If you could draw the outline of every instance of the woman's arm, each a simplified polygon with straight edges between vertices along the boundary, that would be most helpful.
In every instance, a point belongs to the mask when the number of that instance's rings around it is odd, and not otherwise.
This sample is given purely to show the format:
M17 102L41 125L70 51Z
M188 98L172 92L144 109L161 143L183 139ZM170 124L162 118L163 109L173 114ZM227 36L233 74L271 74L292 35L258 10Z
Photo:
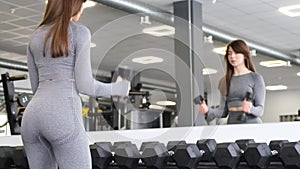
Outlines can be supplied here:
M27 49L27 61L28 71L30 79L31 86L33 94L35 94L36 90L37 90L39 81L38 72L36 65L34 61L34 58L32 52L30 48L30 42Z
M254 81L255 86L254 84L253 95L253 106L250 111L250 115L251 114L255 116L261 117L262 116L264 111L265 97L266 93L264 80L262 76L261 75L257 75L256 81Z
M105 96L114 95L123 96L127 95L129 88L129 81L125 80L115 83L103 83L94 79L92 74L90 54L90 47L91 35L89 29L84 26L80 25L75 33L77 33L77 39L74 40L76 44L75 49L76 47L76 51L75 72L74 70L75 76L75 80L77 88L80 93L96 97L99 96Z

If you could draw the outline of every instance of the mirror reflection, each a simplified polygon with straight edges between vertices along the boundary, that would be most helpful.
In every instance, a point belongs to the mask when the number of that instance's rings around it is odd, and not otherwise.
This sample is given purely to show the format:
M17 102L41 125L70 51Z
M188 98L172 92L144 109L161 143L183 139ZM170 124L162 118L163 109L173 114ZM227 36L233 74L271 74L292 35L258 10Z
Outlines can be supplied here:
M265 95L263 103L263 111L260 118L264 123L295 121L299 120L300 70L299 33L296 29L298 22L299 16L290 17L277 10L284 5L293 5L292 1L268 2L238 2L230 0L224 1L175 1L170 0L156 1L137 0L133 1L107 1L95 0L92 6L86 6L79 22L89 28L92 34L90 47L91 53L91 61L94 78L107 83L115 81L118 75L131 81L131 90L128 97L106 97L92 98L82 94L83 117L87 131L174 127L200 125L226 125L229 117L208 119L206 112L211 109L223 109L222 98L219 89L219 82L226 73L226 63L224 59L228 43L237 39L241 39L245 41L249 48L251 60L258 74L263 78ZM45 1L31 0L29 5L25 8L1 0L1 12L4 16L0 28L0 58L1 74L9 76L28 74L26 64L26 47L30 36L42 19L40 13L44 13ZM29 79L13 81L14 89L14 100L30 99L32 95ZM7 115L5 105L5 85L0 84L3 89L1 93L1 112L0 125L7 123ZM201 94L206 101L205 112L201 113L198 104L194 104L193 99ZM251 102L249 113L256 107L259 101ZM0 128L5 132L13 130L4 125ZM242 111L243 103L233 106ZM21 106L16 104L13 111L19 111ZM26 98L20 97L22 93L27 93ZM241 53L233 49L232 53Z

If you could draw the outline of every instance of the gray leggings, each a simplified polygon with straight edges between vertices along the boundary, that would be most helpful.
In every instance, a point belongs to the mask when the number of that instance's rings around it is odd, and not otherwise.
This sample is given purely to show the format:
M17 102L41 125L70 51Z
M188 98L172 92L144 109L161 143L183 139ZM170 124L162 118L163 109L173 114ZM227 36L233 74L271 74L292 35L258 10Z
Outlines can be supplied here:
M39 84L39 87L36 93L26 108L22 121L21 132L23 142L29 163L30 169L57 169L59 166L59 169L91 169L91 156L89 146L89 141L83 126L81 100L75 88L74 82L68 81L44 81Z

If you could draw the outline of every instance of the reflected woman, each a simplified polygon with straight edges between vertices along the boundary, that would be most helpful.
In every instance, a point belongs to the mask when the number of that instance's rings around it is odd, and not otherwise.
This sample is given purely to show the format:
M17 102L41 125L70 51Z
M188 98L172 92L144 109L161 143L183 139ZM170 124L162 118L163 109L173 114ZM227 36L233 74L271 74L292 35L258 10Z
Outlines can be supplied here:
M220 102L220 107L213 109L214 108L209 108L205 102L203 102L198 106L200 114L207 114L208 120L209 121L215 118L228 117L227 124L261 123L262 123L261 117L264 111L265 95L266 93L264 80L262 76L256 72L255 68L253 64L249 48L245 41L238 39L231 42L227 45L226 53L224 57L226 64L226 73L224 77L219 81L219 89L221 97Z

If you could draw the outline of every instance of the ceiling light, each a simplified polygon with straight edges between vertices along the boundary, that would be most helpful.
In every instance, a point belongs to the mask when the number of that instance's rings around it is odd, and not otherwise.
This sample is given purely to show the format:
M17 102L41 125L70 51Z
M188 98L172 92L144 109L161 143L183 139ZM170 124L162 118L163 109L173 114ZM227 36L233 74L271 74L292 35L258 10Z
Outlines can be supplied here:
M96 2L89 0L87 0L84 4L83 2L83 6L84 10L86 8L94 7L96 4Z
M300 16L300 4L295 4L297 5L294 5L282 7L279 8L278 11L290 17L295 17Z
M133 62L143 64L147 64L158 63L163 62L163 59L159 57L151 56L144 56L142 57L133 58L132 61Z
M278 67L283 66L287 66L290 64L286 61L280 60L273 60L271 61L261 61L260 64L262 66L269 67L267 68L272 67Z
M157 101L156 104L163 106L172 106L176 105L176 102L172 101Z
M143 29L143 33L149 34L151 35L160 37L161 36L165 36L174 35L175 33L175 28L171 26L165 25L161 25L163 26L158 26L145 28Z
M216 69L208 68L203 68L202 70L202 74L205 75L213 74L217 73L217 70Z
M272 90L270 91L279 90L286 90L287 88L287 86L283 85L275 85L271 86L266 86L266 90Z
M300 72L298 72L297 75L298 76L300 77Z
M214 48L213 51L214 52L218 54L225 55L226 53L226 47L221 47L217 48Z

